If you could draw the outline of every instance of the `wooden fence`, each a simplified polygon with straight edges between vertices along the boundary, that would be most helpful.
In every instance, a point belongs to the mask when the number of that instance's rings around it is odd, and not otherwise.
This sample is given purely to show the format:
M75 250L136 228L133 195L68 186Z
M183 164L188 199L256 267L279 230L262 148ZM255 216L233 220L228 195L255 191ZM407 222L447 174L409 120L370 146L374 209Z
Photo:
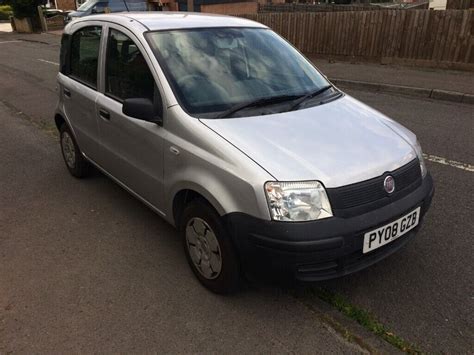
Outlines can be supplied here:
M446 10L447 9L465 9L474 8L474 0L447 0Z
M273 4L259 4L259 12L312 12L335 11L361 11L380 10L381 7L368 4L341 5L337 4L302 4L296 3L292 4L282 3L277 3ZM463 0L450 0L453 1L465 1Z
M313 13L266 13L239 15L262 23L279 33L306 54L345 60L353 60L376 61L384 63L396 63L469 70L474 70L474 11L461 10L432 11L428 10L382 10L378 11L331 12Z

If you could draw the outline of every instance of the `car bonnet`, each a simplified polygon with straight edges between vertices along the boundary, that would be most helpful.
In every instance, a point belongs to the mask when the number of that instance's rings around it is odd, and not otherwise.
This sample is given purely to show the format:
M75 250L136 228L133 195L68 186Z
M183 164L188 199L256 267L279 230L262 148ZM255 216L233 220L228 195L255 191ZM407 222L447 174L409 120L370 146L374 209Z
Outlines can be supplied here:
M322 105L290 112L249 117L217 119L201 119L202 123L231 143L256 162L277 180L286 181L320 180L326 187L338 187L366 180L396 169L415 159L417 155L409 141L416 139L414 135L377 111L346 95L338 100Z

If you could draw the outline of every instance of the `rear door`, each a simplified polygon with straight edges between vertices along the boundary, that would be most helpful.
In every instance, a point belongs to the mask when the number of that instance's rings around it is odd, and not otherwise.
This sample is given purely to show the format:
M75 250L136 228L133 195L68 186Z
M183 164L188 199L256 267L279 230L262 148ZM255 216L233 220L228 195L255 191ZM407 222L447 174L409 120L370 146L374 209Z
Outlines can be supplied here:
M158 209L162 208L163 198L163 136L165 132L164 128L156 124L126 116L122 111L124 99L133 98L145 98L154 102L156 107L163 107L160 91L150 66L150 62L141 44L131 32L118 25L110 24L107 31L107 46L102 76L104 84L98 99L97 111L102 149L99 164L123 184Z
M69 43L63 43L63 46L67 44L68 49L65 53L66 58L62 59L65 63L61 71L59 78L60 99L63 105L63 110L68 121L71 125L79 146L84 153L89 157L93 159L97 158L99 151L99 130L95 112L96 112L95 105L98 95L98 68L100 56L100 50L102 35L102 27L99 25L86 25L76 30L68 39Z

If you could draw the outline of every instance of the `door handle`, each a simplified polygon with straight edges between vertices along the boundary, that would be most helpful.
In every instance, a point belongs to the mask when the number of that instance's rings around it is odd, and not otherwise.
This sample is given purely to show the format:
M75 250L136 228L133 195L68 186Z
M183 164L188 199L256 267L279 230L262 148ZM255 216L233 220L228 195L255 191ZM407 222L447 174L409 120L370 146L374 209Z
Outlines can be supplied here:
M63 90L64 95L69 98L71 97L71 93L69 89L65 88Z
M107 111L103 109L99 109L99 115L103 118L107 120L110 120L110 113Z

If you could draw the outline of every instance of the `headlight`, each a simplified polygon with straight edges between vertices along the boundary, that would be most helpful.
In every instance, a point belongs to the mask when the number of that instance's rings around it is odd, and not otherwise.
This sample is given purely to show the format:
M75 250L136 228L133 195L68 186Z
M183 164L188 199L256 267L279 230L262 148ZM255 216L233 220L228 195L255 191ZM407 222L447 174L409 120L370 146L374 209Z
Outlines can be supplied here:
M423 179L426 175L427 173L427 170L423 156L423 154L421 146L418 140L415 145L415 150L419 160L422 177Z
M272 219L279 221L307 221L321 219L333 216L330 204L325 190L321 183L317 181L311 181L309 182L267 182L265 185L265 190Z

